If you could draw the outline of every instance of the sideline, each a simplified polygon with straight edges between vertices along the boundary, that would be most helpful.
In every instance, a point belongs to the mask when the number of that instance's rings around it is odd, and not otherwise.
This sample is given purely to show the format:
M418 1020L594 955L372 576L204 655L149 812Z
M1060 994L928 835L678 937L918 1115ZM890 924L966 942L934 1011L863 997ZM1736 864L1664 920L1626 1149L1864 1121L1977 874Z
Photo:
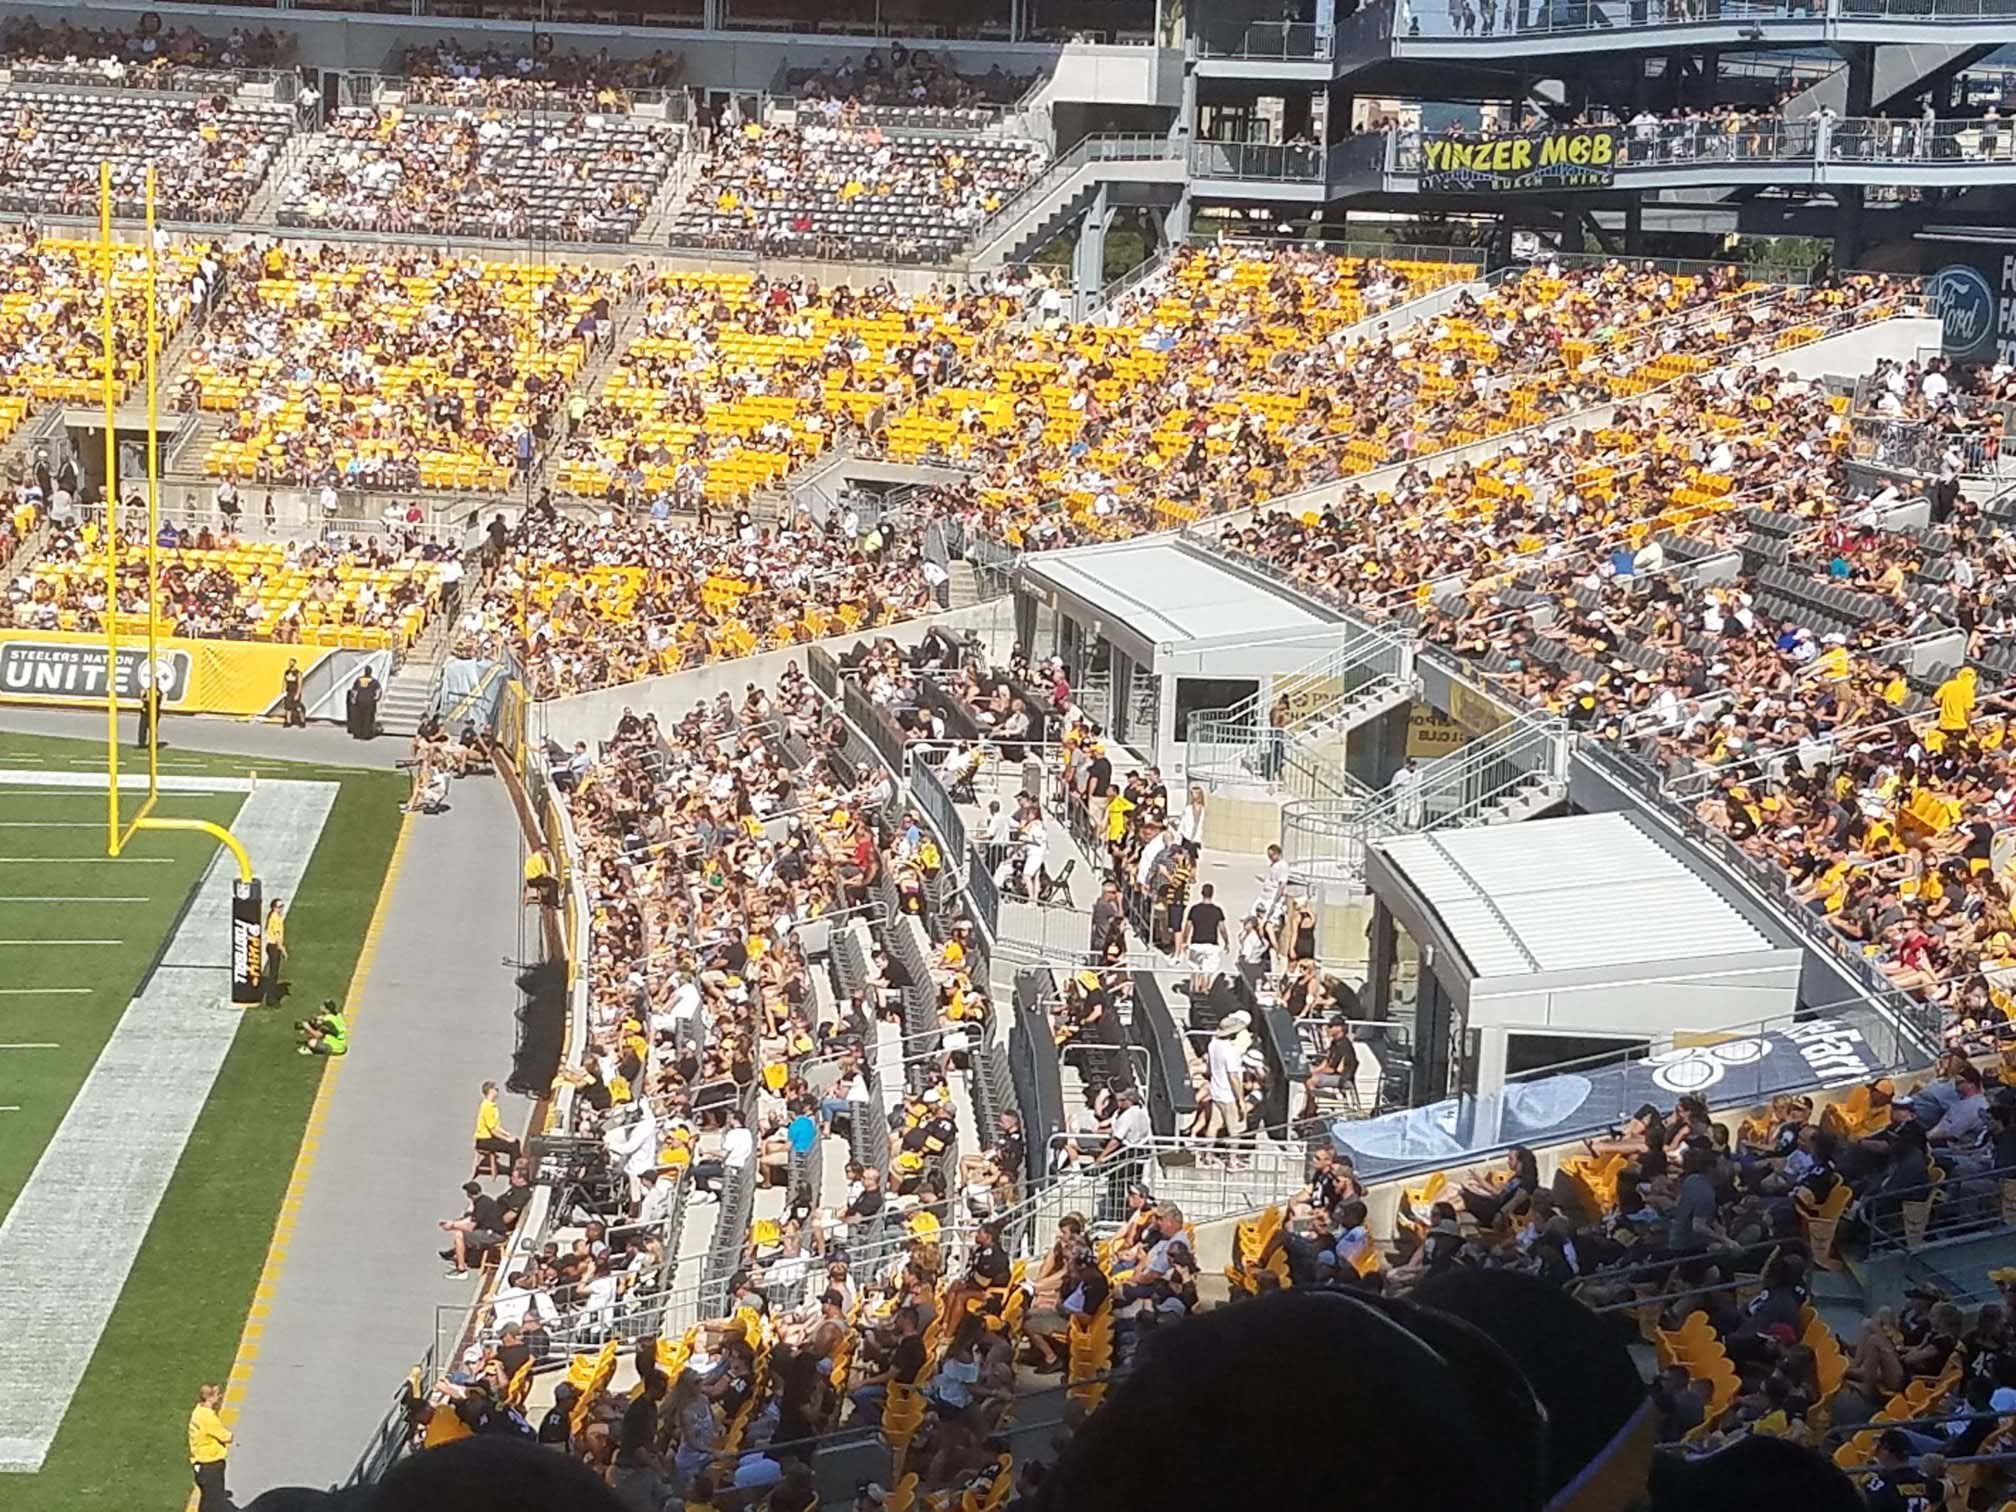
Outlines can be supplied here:
M289 1252L295 1219L315 1163L327 1112L347 1057L329 1059L308 1114L294 1167L289 1177L233 1362L226 1378L220 1417L228 1429L235 1426L255 1364L275 1290ZM354 1035L356 1020L376 957L394 886L402 868L416 816L409 814L402 820L359 951L344 1002ZM199 1497L193 1488L186 1501L187 1512L196 1512Z

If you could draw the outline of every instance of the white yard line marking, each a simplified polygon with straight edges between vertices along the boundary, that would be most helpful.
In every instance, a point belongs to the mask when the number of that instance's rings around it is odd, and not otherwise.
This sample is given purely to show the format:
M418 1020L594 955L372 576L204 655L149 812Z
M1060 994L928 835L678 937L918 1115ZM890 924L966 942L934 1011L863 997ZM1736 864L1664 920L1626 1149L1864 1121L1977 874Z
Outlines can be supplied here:
M0 1113L11 1113L23 1111L19 1105L6 1105L0 1107Z
M106 824L101 820L56 821L48 820L16 821L0 820L0 828L49 829L59 828L104 829Z
M69 857L24 857L0 856L0 864L11 865L32 865L36 864L65 865L101 863L122 864L174 864L174 858L140 857L124 855L119 857L99 856Z
M0 947L97 947L124 946L127 942L122 939L96 938L70 939L0 939Z
M26 790L53 788L71 788L91 790L102 796L108 786L103 771L83 771L77 772L0 769L0 784L11 784ZM252 780L246 777L216 776L195 777L169 773L159 778L159 788L165 792L249 792L253 790ZM146 792L149 780L144 772L121 772L120 790ZM256 766L256 762L248 758L247 767ZM286 779L264 779L261 786L270 781Z
M39 1471L87 1368L243 1017L228 1001L231 884L236 870L222 857L211 864L159 967L125 1012L0 1227L0 1316L9 1319L10 1347L0 1354L0 1473ZM334 803L336 784L263 781L232 822L234 831L260 863L269 894L295 895ZM76 1286L75 1236L92 1234L92 1285Z
M92 903L136 904L151 902L151 895L14 895L0 894L0 905L19 903L61 903L65 904Z
M0 988L0 995L12 996L59 995L91 995L96 991L93 987L35 987L31 988L13 987Z
M0 1051L21 1050L48 1050L61 1049L60 1044L52 1042L26 1042L22 1043L0 1043Z

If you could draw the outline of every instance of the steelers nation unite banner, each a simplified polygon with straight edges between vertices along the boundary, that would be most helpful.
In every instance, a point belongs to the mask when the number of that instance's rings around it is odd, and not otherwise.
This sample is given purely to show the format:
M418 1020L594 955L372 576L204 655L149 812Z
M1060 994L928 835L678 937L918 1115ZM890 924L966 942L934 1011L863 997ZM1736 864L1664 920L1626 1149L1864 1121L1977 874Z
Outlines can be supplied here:
M1615 127L1568 127L1486 136L1453 135L1424 138L1419 188L1424 192L1497 192L1597 188L1612 186L1621 132Z
M159 688L165 710L259 716L278 709L287 661L296 659L305 679L337 653L336 648L276 643L159 638L151 667L146 642L122 637L117 660L117 693L122 703L136 704L147 686ZM0 703L104 706L108 657L104 635L94 632L0 630Z

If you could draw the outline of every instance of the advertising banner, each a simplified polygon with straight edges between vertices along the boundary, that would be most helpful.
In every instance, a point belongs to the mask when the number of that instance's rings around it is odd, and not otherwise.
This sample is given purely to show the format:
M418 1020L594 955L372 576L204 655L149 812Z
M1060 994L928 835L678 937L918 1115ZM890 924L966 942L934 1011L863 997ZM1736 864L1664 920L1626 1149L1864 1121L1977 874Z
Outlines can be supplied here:
M1929 285L1939 308L1942 324L1942 350L1950 359L1971 364L2007 363L2016 360L2016 255L2000 255L1990 248L1970 247L1959 249L1966 260L1954 260L1937 269Z
M261 883L255 878L249 881L234 878L232 902L232 1002L238 1004L257 1004L263 999L264 961L262 897Z
M1698 1094L1716 1106L1765 1103L1774 1095L1862 1081L1881 1074L1881 1064L1859 1028L1844 1020L1817 1019L1755 1036L1719 1037L1608 1065L1508 1083L1501 1093L1489 1098L1466 1096L1358 1121L1342 1120L1332 1126L1333 1141L1352 1158L1360 1178L1373 1179L1428 1163L1457 1163L1469 1158L1472 1151L1516 1143L1543 1146L1584 1137L1628 1120L1643 1105L1669 1110L1682 1095Z
M290 659L297 662L305 677L338 653L334 648L289 644L161 638L151 664L144 640L136 643L122 639L118 654L116 691L122 703L136 703L145 688L158 687L166 710L257 716L278 709L283 675ZM0 630L0 702L69 705L103 705L107 670L105 639L95 632Z
M1450 754L1469 742L1470 734L1462 724L1427 705L1417 704L1410 708L1408 716L1406 753L1411 758L1430 759Z
M1472 193L1601 188L1612 186L1620 136L1616 127L1563 127L1521 133L1427 137L1423 140L1420 185L1422 192Z

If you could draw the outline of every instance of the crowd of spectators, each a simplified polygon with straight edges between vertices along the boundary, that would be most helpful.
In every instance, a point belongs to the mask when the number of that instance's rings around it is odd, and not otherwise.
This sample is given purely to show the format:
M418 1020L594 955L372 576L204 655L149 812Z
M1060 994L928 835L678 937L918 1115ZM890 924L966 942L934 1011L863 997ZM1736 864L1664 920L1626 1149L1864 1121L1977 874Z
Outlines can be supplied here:
M238 83L234 70L283 68L293 59L294 39L265 27L254 33L236 25L219 37L192 28L163 28L158 15L148 14L133 31L79 27L63 21L49 27L28 16L11 16L0 22L0 63L14 83L81 84L155 90L231 91Z
M873 118L851 125L845 112L812 108L788 122L751 123L717 133L685 204L669 221L674 245L753 250L771 255L926 262L944 262L1042 167L1042 149L1030 139L977 136L908 136L887 131Z
M2016 536L2009 521L1953 494L1924 530L1895 530L1896 486L1859 497L1843 472L1847 401L1764 366L1745 366L1682 384L1661 403L1621 408L1603 429L1536 445L1485 465L1411 474L1379 501L1347 495L1317 518L1271 513L1225 535L1228 547L1260 556L1339 604L1398 621L1470 660L1512 698L1641 751L1661 779L1746 856L1780 870L1791 897L1897 987L1929 1004L1948 1033L1967 1037L2007 1016L2012 882L1994 838L2013 818L2006 741L2007 629L2016 623ZM1696 581L1690 563L1740 553L1737 576ZM1943 648L1914 661L1911 646L1944 636ZM1942 372L1898 370L1937 390Z
M159 220L223 223L239 219L279 156L296 120L292 104L238 96L226 90L211 94L104 96L35 86L10 90L0 101L11 126L0 149L0 209L39 215L95 216L100 204L100 162L110 162L115 215L137 217L145 213L147 169L155 172L155 214Z
M699 512L711 505L736 503L836 444L869 432L879 416L907 405L990 346L1023 303L1023 285L1008 279L986 289L902 293L886 280L856 287L735 274L664 274L645 290L636 330L598 396L573 399L554 477L560 492L605 498L620 509L648 506Z
M756 526L747 515L690 525L648 519L601 523L535 511L513 536L501 566L466 611L460 629L470 641L506 644L517 653L537 697L561 696L834 635L855 633L926 611L936 600L914 540L876 529L850 539L835 525L823 532L801 518L781 526Z
M894 458L960 458L980 471L942 499L946 509L978 508L1008 542L1036 549L1184 524L1419 455L1489 438L1713 366L1725 352L1767 351L1810 334L1811 320L1835 308L1826 295L1747 285L1733 268L1693 276L1625 262L1531 268L1416 325L1353 333L1367 315L1470 275L1464 264L1344 259L1304 249L1216 247L1189 249L1121 309L1112 323L1030 328L886 426L877 439Z
M672 166L673 142L662 124L626 115L571 112L551 120L487 108L344 107L330 119L313 152L281 185L280 224L303 229L335 228L496 238L537 238L579 242L627 242L636 230Z
M32 226L0 233L0 439L33 410L49 403L89 404L102 401L102 260L89 242L40 235ZM177 331L213 289L223 253L213 242L177 240L157 260L157 286L163 339ZM122 391L141 377L145 353L145 328L139 300L145 277L145 254L137 248L119 258L112 274L117 310L114 329ZM28 503L49 504L48 489Z
M613 57L605 47L592 54L554 48L546 37L531 54L494 47L471 47L445 36L434 44L405 48L395 54L392 72L400 76L406 99L419 104L456 106L483 110L562 109L615 113L630 108L634 91L674 88L683 74L683 55L658 49L643 57Z
M613 334L613 305L639 273L560 263L498 263L415 250L355 251L332 245L253 243L234 255L184 371L184 400L222 421L204 462L208 473L255 483L504 490L553 436L566 388L596 342Z
M989 118L985 107L1011 104L1033 84L1039 75L1010 75L996 65L983 75L961 75L949 54L935 54L897 40L884 49L870 49L857 59L825 60L815 69L787 69L784 85L799 101L801 108L847 124L885 116L904 123L959 127L983 124Z
M590 901L589 1042L576 1067L562 1074L579 1089L577 1131L606 1140L628 1207L590 1221L585 1250L613 1279L601 1292L557 1294L551 1279L512 1277L512 1288L548 1294L557 1319L598 1339L621 1303L647 1301L663 1258L662 1236L606 1246L673 1213L673 1186L688 1205L723 1199L720 1221L747 1221L728 1193L749 1183L783 1189L781 1214L721 1239L744 1267L725 1287L731 1314L749 1297L785 1330L809 1331L826 1304L813 1269L854 1298L883 1279L860 1267L886 1229L898 1261L953 1220L954 1181L943 1162L956 1142L948 1078L971 1041L946 1039L945 1054L913 1062L923 1078L887 1108L870 1098L867 1061L885 1033L902 1034L898 989L912 984L888 951L877 949L857 992L837 999L807 951L836 948L833 933L887 884L925 909L924 887L943 862L913 816L893 809L888 775L841 760L842 729L800 672L788 671L771 691L751 685L668 722L626 711L595 756L581 746L560 772L580 842L579 866ZM849 1163L844 1193L793 1180L794 1159L823 1160L819 1142L887 1116L887 1164ZM1013 1116L1003 1119L989 1150L957 1170L958 1196L989 1211L1009 1197L1022 1162ZM927 970L937 978L946 1026L985 1026L986 998L969 973L969 936L953 928Z
M163 633L187 638L242 639L397 647L409 644L442 599L447 554L432 545L377 536L361 542L245 544L206 525L190 532L166 522L157 541L160 568L154 591ZM106 596L101 525L76 521L67 505L51 511L51 532L0 599L0 623L26 629L98 632L111 608L128 628L146 623L148 604L148 560L143 540L126 537L121 553L116 607ZM138 510L137 530L144 538L145 510Z

